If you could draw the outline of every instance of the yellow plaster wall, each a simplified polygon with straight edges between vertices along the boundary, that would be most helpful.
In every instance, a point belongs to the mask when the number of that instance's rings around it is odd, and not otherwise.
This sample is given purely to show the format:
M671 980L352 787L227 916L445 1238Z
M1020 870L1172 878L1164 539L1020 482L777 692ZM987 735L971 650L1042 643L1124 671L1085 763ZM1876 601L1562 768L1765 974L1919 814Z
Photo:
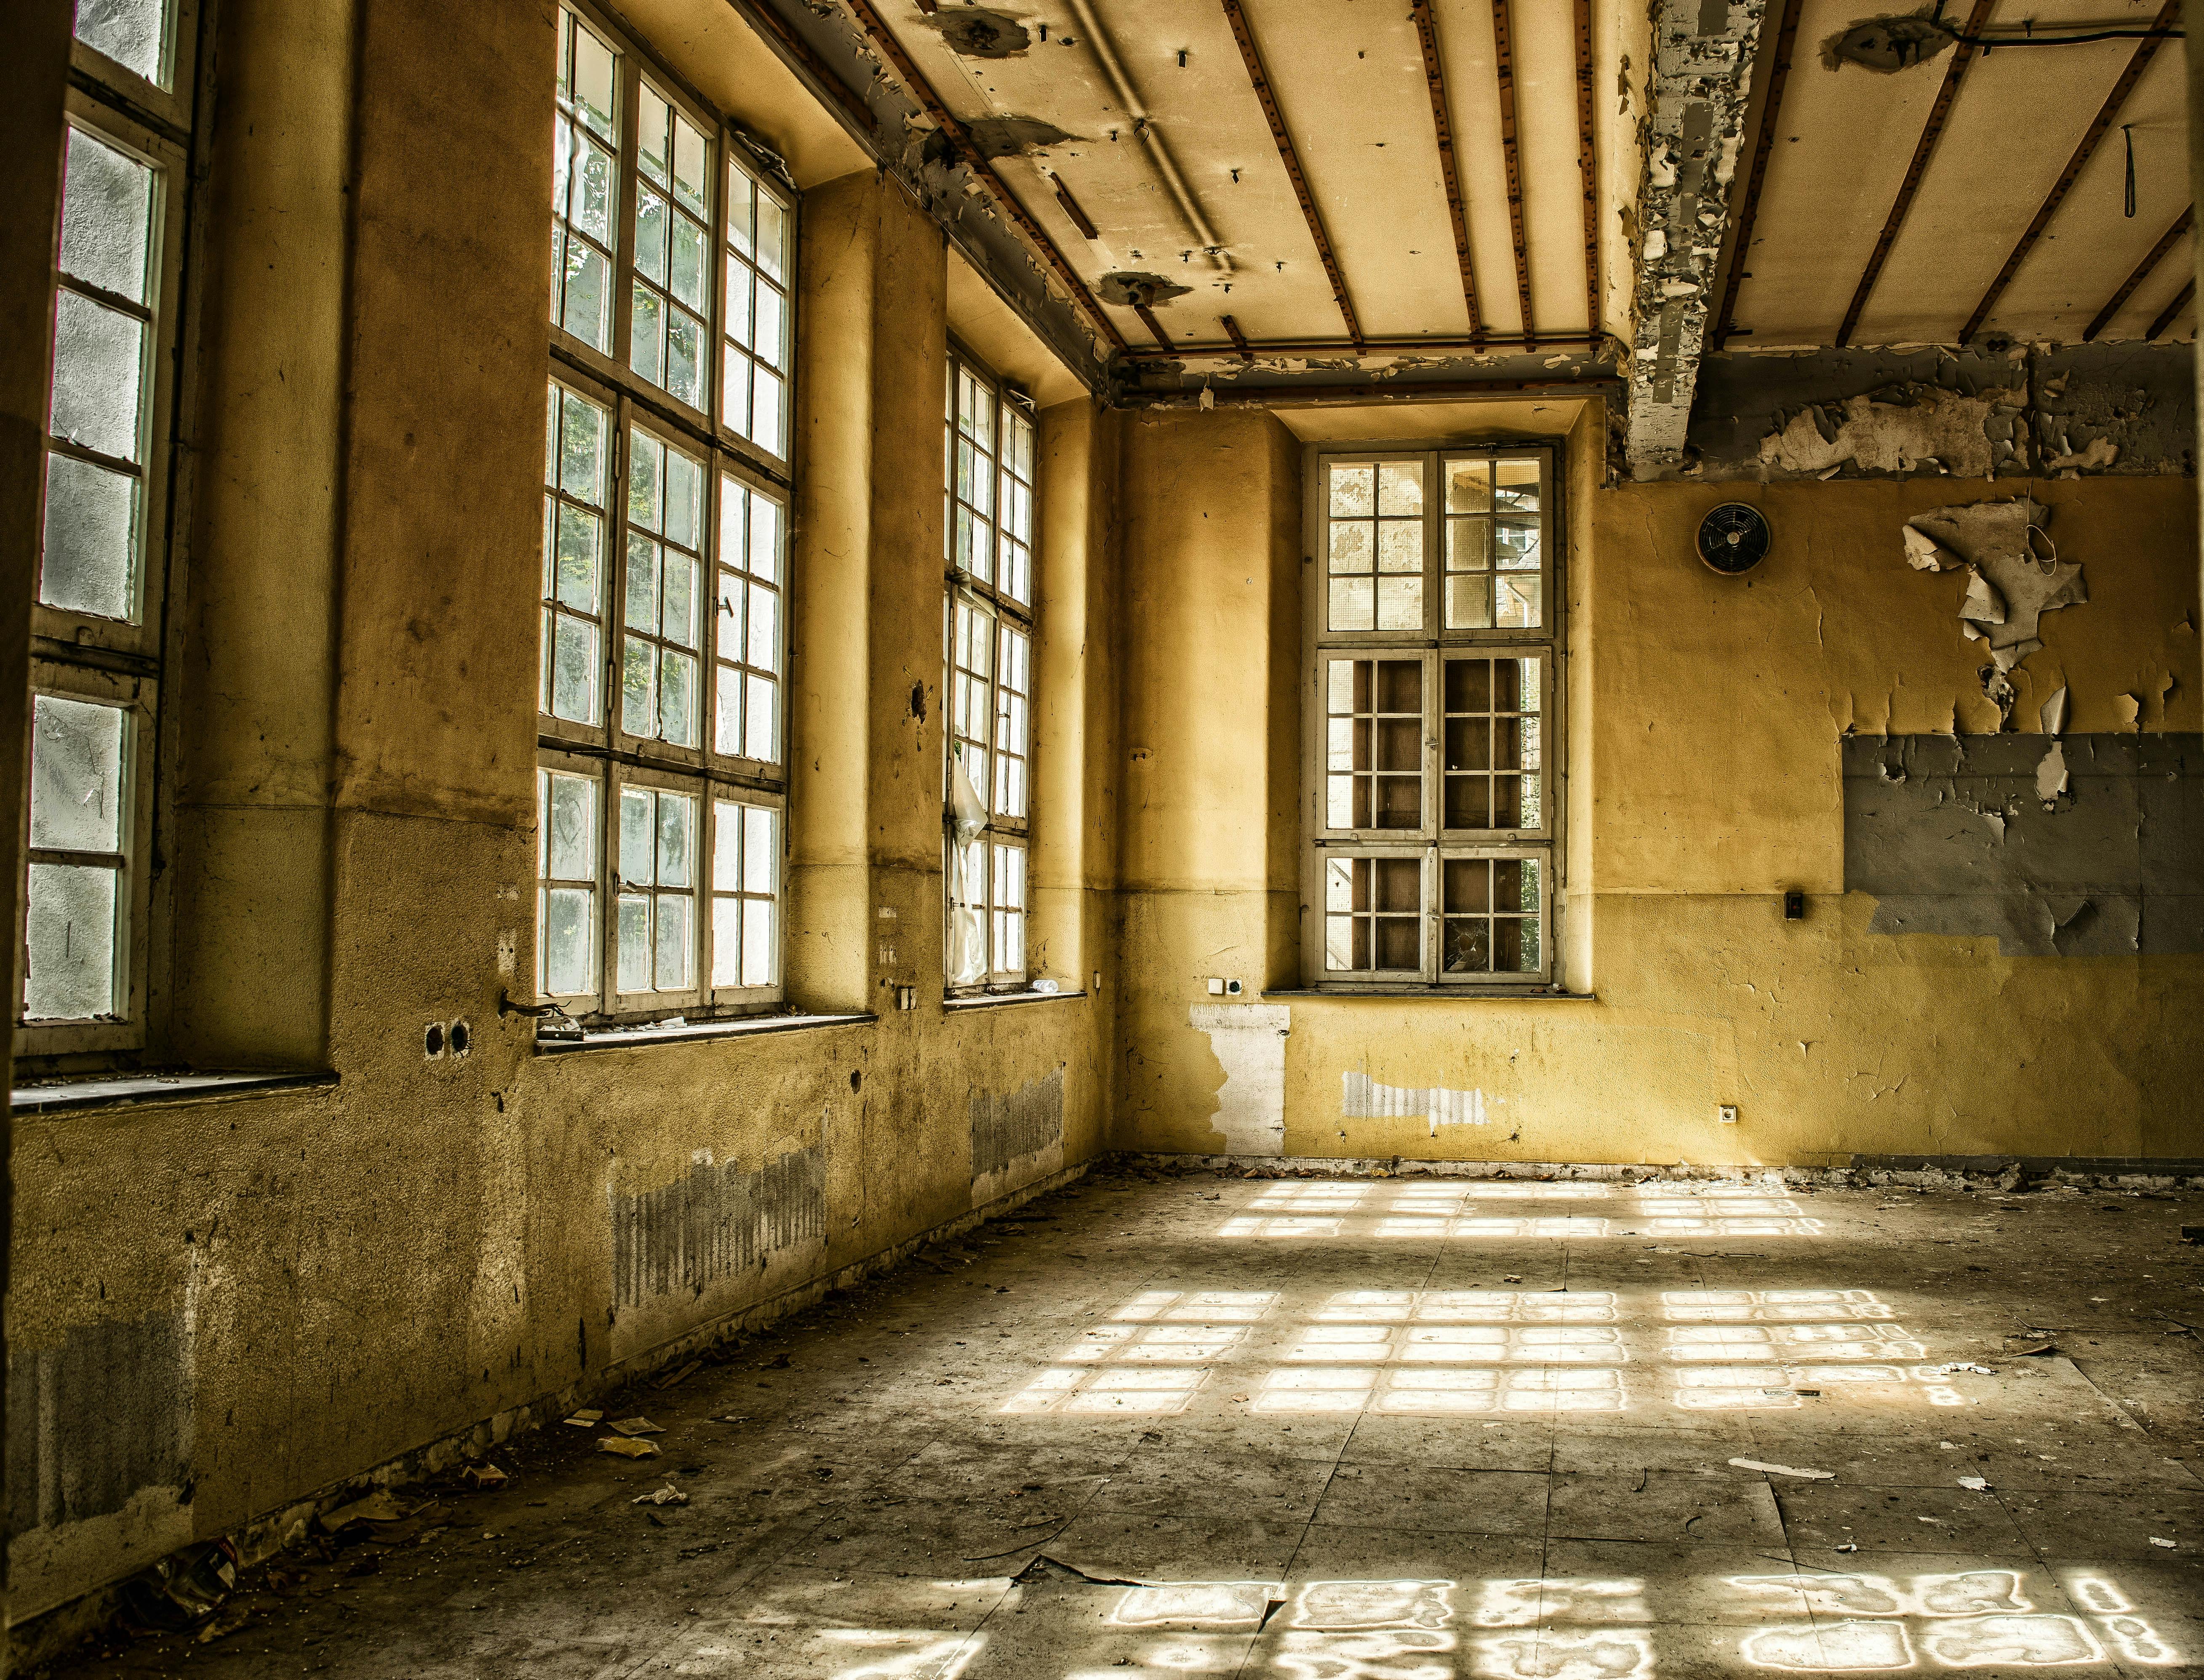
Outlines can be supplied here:
M1561 940L1567 982L1592 1001L1245 998L1242 1006L1286 1011L1279 1111L1289 1156L1822 1165L1852 1154L2195 1155L2192 1092L2204 1067L2195 1004L2204 957L2006 957L1991 939L1869 934L1873 900L1844 893L1840 732L1994 728L1956 613L1964 578L1917 573L1904 565L1898 529L1915 512L2013 490L1938 478L1902 482L1597 488L1600 417L1589 415L1570 439L1568 898ZM1271 984L1297 985L1294 861L1255 847L1259 829L1293 835L1293 790L1256 772L1296 731L1293 694L1265 702L1265 673L1300 665L1298 621L1253 599L1269 542L1252 415L1218 413L1133 422L1128 432L1124 964L1148 993L1118 1010L1128 1073L1118 1135L1128 1146L1202 1154L1220 1149L1230 1081L1209 1033L1189 1021L1206 974L1247 972L1269 919ZM2199 728L2195 491L2184 480L2100 479L2037 484L2062 556L2084 565L2091 601L2045 616L2045 648L2020 670L2016 726L2033 731L2041 700L2067 684L2074 732L2121 728L2118 694L2140 695L2144 729ZM1703 512L1726 499L1762 506L1777 535L1774 558L1746 579L1722 579L1697 562L1692 537ZM1342 1118L1346 1074L1395 1086L1480 1092L1484 1124ZM1786 888L1810 894L1804 922L1780 919ZM1299 507L1276 505L1298 549Z

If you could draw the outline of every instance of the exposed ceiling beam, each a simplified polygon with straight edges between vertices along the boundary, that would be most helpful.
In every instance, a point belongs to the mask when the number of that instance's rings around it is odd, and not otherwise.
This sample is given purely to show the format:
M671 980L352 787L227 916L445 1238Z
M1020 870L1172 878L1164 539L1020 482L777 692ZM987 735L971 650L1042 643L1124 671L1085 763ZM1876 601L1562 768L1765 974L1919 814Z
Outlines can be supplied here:
M1466 223L1465 198L1460 183L1432 0L1413 0L1412 15L1419 34L1444 186L1472 340L1480 340L1484 335Z
M1976 49L1968 39L1962 39L1955 48L1898 193L1834 339L1834 346L1846 346L1877 282L1890 251L1909 211L1927 166L1943 133L1948 114ZM1968 38L1982 33L1996 0L1976 0L1964 32Z
M1359 351L1365 340L1331 244L1272 90L1240 0L1219 0L1221 3L1324 267L1350 339Z
M1254 355L1338 357L1364 352L1373 357L1407 353L1456 355L1502 349L1581 346L1597 349L1603 335L1577 334L1542 335L1534 347L1520 334L1489 334L1479 339L1397 338L1366 338L1359 347L1340 339L1277 340L1248 340L1234 328L1230 343L1179 341L1169 346L1174 355L1213 355L1251 353Z
M1582 190L1588 332L1596 337L1602 332L1603 311L1599 282L1599 198L1595 119L1595 61L1592 29L1591 0L1574 0L1574 14L1579 154L1579 158Z
M2057 211L2063 199L2118 115L2119 111L2160 47L2164 36L2155 33L2140 42L2125 68L2041 207L1958 336L1960 345L1970 342ZM2179 20L2181 0L2165 0L2152 29L2164 32Z
M1506 184L1522 330L1526 345L1535 347L1536 335L1524 215L1509 0L1492 0L1496 84Z
M2151 325L2146 339L2155 340L2168 328L2193 298L2195 289L2195 281L2192 276Z
M2092 342L2193 224L2194 204L2185 209L2091 322L2082 335L2083 342Z
M1644 173L1637 196L1638 251L1626 452L1633 476L1650 477L1680 463L1727 222L1735 162L1741 145L1766 0L1655 0Z
M873 42L886 56L912 96L918 100L947 138L960 159L986 187L1115 348L1123 352L1127 342L1096 299L1049 236L1030 216L1004 180L973 143L963 123L947 109L871 3L871 0L847 0L851 11Z
M1786 0L1779 24L1751 170L1734 222L1734 235L1713 335L1715 349L1721 350L1733 328L1734 309L1741 279L1749 262L1757 211L1780 117L1781 105L1804 0Z
M1174 346L1167 332L1154 314L1152 307L1145 303L1136 302L1131 306L1158 346L1167 351L1174 349Z
M1223 315L1218 317L1219 322L1224 328L1235 350L1244 359L1251 359L1253 352L1248 341L1233 316Z
M1403 404L1440 400L1514 399L1537 395L1575 398L1619 393L1623 382L1606 373L1591 377L1431 382L1410 384L1395 382L1324 385L1223 386L1154 393L1130 393L1120 399L1126 406L1166 407L1254 405L1275 408Z

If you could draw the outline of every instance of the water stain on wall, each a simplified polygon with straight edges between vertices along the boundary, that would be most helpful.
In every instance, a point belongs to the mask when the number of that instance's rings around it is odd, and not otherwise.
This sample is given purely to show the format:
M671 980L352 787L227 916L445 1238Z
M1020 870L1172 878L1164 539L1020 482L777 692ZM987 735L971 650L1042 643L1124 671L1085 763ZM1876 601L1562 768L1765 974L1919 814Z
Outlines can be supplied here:
M190 1332L186 1313L177 1311L71 1328L57 1346L10 1349L8 1378L8 1508L11 1537L121 1511L145 1489L175 1489L180 1504L187 1499L194 1426Z
M707 1157L674 1183L636 1195L611 1192L614 1306L618 1309L680 1291L700 1296L707 1287L800 1243L822 1239L825 1234L826 1180L823 1151L818 1145L782 1155L750 1172L737 1162L714 1163Z
M972 1177L975 1180L998 1172L1018 1160L1062 1144L1063 1119L1063 1070L1060 1068L1007 1095L974 1091L969 1103L972 1157Z

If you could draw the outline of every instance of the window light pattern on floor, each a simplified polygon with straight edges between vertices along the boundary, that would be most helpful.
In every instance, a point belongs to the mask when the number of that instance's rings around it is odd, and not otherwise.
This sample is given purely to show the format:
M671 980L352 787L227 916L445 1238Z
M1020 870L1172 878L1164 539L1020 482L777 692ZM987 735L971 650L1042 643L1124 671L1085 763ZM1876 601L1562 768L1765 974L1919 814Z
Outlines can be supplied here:
M1463 1185L1291 1183L1271 1186L1217 1232L1223 1238L1313 1239L1367 1235L1384 1239L1511 1239L1637 1236L1760 1236L1819 1234L1822 1222L1804 1216L1796 1200L1759 1186L1731 1185L1623 1189L1600 1184L1478 1181ZM1522 1204L1592 1200L1610 1205L1601 1214L1509 1211Z
M1143 1292L1093 1325L999 1408L1008 1413L1172 1415L1186 1411L1212 1379L1230 1384L1222 1395L1257 1412L1524 1416L1622 1412L1663 1405L1692 1412L1798 1409L1808 1397L1957 1406L1965 1403L1950 1373L1870 1291L1674 1291L1632 1297L1600 1290L1346 1290L1295 1305L1277 1292Z

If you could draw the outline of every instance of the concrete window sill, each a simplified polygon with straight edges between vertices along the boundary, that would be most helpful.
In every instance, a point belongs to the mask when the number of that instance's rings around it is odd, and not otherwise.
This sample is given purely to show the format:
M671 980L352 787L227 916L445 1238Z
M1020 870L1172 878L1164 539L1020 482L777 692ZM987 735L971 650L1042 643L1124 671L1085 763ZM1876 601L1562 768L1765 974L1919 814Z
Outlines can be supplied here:
M187 1073L97 1076L15 1088L10 1092L10 1109L17 1115L35 1115L159 1103L222 1099L281 1090L334 1086L339 1077L332 1073Z
M678 1026L655 1026L626 1030L598 1029L588 1032L579 1039L538 1039L533 1048L540 1055L716 1040L877 1023L878 1015L869 1013L842 1013L793 1016L772 1016L747 1019L686 1023Z
M1088 994L1085 990L1072 990L1050 993L1028 991L945 999L943 1007L945 1012L952 1012L1020 1004L1044 1003L1087 997Z
M1597 1001L1597 994L1556 992L1541 990L1412 985L1395 988L1342 989L1300 988L1268 991L1259 995L1261 999L1317 1000L1350 1002L1365 1000L1413 1001L1438 1003L1468 1002L1505 1002L1520 1003L1589 1003Z

